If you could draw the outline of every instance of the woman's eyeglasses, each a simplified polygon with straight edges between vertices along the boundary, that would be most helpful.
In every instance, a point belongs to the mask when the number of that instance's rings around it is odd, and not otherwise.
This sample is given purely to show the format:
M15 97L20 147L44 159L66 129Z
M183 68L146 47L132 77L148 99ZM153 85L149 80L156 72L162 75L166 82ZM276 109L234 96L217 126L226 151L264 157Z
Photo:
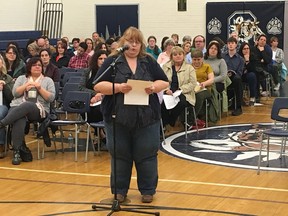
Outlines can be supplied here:
M39 66L37 67L42 67L42 64L32 64L33 67Z

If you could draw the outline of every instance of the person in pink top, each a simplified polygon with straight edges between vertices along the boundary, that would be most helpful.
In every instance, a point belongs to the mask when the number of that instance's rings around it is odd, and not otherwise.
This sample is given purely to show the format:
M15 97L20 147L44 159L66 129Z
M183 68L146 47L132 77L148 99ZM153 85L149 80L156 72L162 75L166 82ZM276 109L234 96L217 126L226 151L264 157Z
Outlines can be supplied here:
M159 55L157 59L158 64L160 64L160 66L164 65L166 63L170 60L171 51L172 49L175 45L174 40L170 38L168 39L164 42L164 50Z

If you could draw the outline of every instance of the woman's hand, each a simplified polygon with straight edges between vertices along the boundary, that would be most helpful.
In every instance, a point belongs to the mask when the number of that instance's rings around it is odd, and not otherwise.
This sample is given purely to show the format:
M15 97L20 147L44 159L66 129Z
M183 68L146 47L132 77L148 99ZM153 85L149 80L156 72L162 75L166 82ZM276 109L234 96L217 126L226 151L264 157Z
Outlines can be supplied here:
M170 90L166 90L165 93L165 94L170 95L174 94L173 93L172 90L168 89Z
M126 83L123 83L119 84L119 92L124 93L124 94L127 93L132 90L132 86L131 86Z
M4 80L0 80L0 85L4 86L5 84L6 86L6 82Z
M149 95L154 93L155 89L155 86L153 85L150 86L145 88L145 92Z
M32 88L34 87L39 91L41 88L41 84L37 82L29 82L23 85L26 85L25 90L28 91Z
M102 100L102 94L101 93L97 93L96 95L91 98L90 103L92 104Z

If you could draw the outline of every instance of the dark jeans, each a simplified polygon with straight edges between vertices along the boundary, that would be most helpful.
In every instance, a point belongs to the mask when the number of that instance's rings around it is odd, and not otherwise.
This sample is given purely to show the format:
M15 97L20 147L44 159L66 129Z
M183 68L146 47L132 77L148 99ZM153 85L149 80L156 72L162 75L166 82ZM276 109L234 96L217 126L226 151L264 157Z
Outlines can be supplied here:
M282 69L282 64L276 63L276 62L268 66L269 72L271 74L275 85L279 83L281 71Z
M249 72L245 74L243 74L242 78L243 82L248 83L250 94L250 98L254 98L256 97L257 85L257 81L256 74L253 72Z
M230 97L234 94L236 102L236 108L241 108L242 100L243 96L242 79L238 74L235 74L230 77L230 78L232 82L227 88L228 92L228 97Z
M32 122L37 121L37 122L41 121L40 111L39 110L35 103L26 101L27 102L24 102L18 106L12 107L10 108L8 113L5 118L0 121L5 125L13 124L12 125L12 141L14 149L20 149L18 148L22 145L25 135L25 128L27 119Z
M115 193L125 195L127 194L130 185L133 163L134 161L136 169L138 189L142 195L151 195L155 194L158 181L158 165L157 154L160 143L160 135L159 131L160 125L160 120L155 123L143 128L130 128L118 123L115 123L115 156L114 153L114 139L113 123L104 121L106 132L107 146L112 158L111 161L111 175L110 179L111 185L111 190L113 194ZM114 159L116 164L116 173L117 187L115 190L114 176L115 172L114 167Z
M163 124L164 126L169 124L173 127L174 127L177 119L183 112L186 109L184 108L190 104L186 101L186 97L182 94L179 96L180 100L179 103L172 109L167 110L166 107L164 103L162 103L161 107L161 111Z
M0 120L1 120L7 115L8 111L8 110L7 106L3 105L1 105L0 108ZM0 130L0 144L5 144L6 136L6 130L7 129L3 128L1 129Z

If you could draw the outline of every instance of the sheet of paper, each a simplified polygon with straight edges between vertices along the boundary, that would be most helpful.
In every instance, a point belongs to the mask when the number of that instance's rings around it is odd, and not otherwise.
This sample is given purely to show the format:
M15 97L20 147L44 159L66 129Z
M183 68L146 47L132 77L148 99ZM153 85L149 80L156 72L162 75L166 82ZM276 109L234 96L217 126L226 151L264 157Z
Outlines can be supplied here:
M145 88L151 86L152 82L151 81L133 80L129 79L126 83L132 86L132 90L124 95L124 104L127 105L149 105L149 95L145 92Z
M92 107L97 106L101 104L101 100L95 103L91 104L90 103L90 107Z
M194 92L197 93L203 91L208 89L204 88L201 87L199 82L197 82L197 84L194 89Z
M0 91L0 105L3 105L3 91Z
M164 103L167 109L170 110L168 109L173 109L178 103L180 101L179 97L182 92L182 90L178 90L176 91L171 95L163 95L163 97Z

